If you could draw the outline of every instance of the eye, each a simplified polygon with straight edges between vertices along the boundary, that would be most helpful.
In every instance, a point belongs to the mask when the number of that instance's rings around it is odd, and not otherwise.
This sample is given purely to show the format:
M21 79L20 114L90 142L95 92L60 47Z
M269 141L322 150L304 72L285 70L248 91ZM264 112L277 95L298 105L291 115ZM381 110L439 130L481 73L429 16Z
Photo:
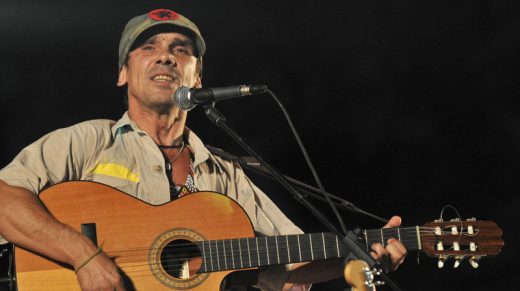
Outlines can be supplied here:
M189 49L185 47L176 47L173 49L173 53L176 54L178 54L191 55L191 53Z
M140 48L144 51L153 51L154 49L155 48L151 45L145 45Z

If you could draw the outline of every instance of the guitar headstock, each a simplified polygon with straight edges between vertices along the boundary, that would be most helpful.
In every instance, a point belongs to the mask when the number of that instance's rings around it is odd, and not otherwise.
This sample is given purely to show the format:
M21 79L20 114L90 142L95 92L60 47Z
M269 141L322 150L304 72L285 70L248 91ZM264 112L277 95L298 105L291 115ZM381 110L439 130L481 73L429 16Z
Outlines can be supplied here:
M469 262L472 267L477 268L480 258L486 256L494 256L499 254L504 243L502 237L502 231L494 221L480 221L473 218L465 221L457 219L448 221L436 220L433 222L427 223L420 227L421 239L421 250L430 256L439 258L438 264L439 268L443 267L446 260L450 258L454 258L454 268L457 268L462 260L468 258Z
M361 260L350 260L345 267L344 271L344 275L346 282L352 287L352 291L376 291L376 286L380 286L384 284L384 282L375 280L375 276L378 276L380 271L370 268L366 262Z

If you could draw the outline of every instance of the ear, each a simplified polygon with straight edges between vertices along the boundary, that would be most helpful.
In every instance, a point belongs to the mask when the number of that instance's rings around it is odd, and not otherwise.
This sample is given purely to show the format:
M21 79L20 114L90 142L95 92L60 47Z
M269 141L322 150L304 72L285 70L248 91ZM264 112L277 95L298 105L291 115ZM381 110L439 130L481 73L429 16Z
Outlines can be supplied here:
M125 65L124 64L120 72L119 73L118 81L117 82L117 86L122 87L120 86L124 86L127 82L127 66Z
M197 75L195 83L193 87L196 88L201 88L202 86L201 78L202 77L198 76Z

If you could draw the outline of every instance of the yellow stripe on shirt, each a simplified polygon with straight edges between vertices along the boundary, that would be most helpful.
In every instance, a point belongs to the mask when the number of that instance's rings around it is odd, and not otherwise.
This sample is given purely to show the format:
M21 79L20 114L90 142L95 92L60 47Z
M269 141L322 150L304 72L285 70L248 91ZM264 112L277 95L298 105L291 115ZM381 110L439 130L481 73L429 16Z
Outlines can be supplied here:
M128 180L136 183L140 181L138 174L134 174L131 170L121 165L112 163L98 163L92 171L92 173L110 176Z

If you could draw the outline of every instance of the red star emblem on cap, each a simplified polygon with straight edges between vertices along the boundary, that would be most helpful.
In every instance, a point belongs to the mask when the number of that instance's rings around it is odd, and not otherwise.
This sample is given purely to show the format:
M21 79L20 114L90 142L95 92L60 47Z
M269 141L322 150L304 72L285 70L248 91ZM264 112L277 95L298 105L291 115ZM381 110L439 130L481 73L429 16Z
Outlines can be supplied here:
M153 20L158 21L160 21L175 20L179 18L179 14L174 11L165 9L158 9L152 11L148 13L148 17Z

